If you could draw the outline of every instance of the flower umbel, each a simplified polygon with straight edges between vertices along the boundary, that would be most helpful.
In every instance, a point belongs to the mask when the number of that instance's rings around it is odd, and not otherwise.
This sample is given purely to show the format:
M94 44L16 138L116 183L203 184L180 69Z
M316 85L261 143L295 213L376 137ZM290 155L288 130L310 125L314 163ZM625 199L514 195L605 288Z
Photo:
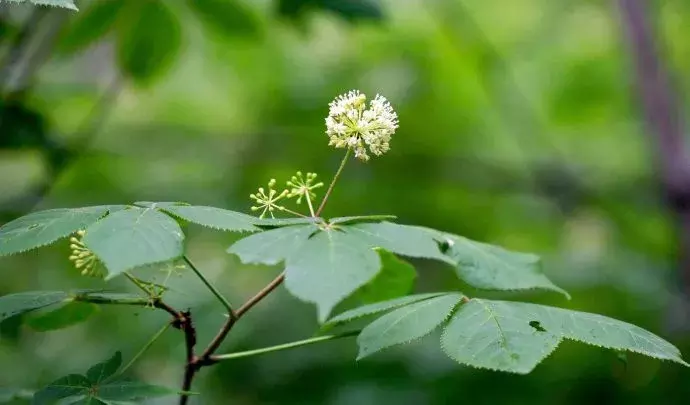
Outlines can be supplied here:
M259 217L263 219L268 212L273 218L273 212L275 209L282 210L285 208L276 204L280 200L286 197L290 192L286 189L279 193L274 188L276 181L275 179L271 179L268 184L268 195L263 187L259 188L257 193L250 194L250 198L259 205L250 207L252 211L262 210L262 211Z
M81 270L81 274L87 276L102 277L103 273L98 265L98 260L92 251L91 251L84 245L82 240L85 234L84 229L77 232L77 237L70 237L70 249L72 250L72 254L70 255L69 260L74 262L76 269Z
M302 198L308 195L308 198L315 199L316 195L313 190L324 186L324 182L313 183L318 175L315 173L307 173L305 178L302 172L298 171L287 183L287 186L290 187L287 197L290 198L297 197L296 203L301 205Z
M353 148L356 157L364 161L368 160L367 148L375 155L381 155L389 150L389 143L391 138L398 126L398 120L397 115L385 97L377 94L367 108L366 101L366 95L357 90L353 90L339 96L329 104L329 114L326 120L326 134L330 137L329 145L339 148Z

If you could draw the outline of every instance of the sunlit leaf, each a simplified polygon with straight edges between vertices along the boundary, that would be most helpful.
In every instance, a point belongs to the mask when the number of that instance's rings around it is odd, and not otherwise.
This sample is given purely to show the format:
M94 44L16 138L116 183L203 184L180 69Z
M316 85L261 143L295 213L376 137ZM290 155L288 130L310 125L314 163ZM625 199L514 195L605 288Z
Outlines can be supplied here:
M105 265L111 278L123 272L139 266L172 260L182 256L184 236L177 222L173 218L154 209L132 208L109 215L104 219L87 228L83 241L86 247L90 249Z
M293 294L300 299L317 304L318 318L320 322L325 321L335 305L366 283L374 278L380 269L381 263L377 253L370 248L354 235L335 230L319 231L287 258L285 271L286 275L285 282L287 289Z
M0 256L22 252L50 244L92 224L110 212L121 210L124 206L95 206L89 207L66 209L54 209L32 213L14 220L0 227Z
M463 297L459 294L447 294L407 305L397 309L377 319L362 330L357 339L359 350L358 359L368 356L380 350L396 345L413 341L429 334L446 320Z
M85 321L98 312L98 306L90 303L76 302L69 302L64 305L56 309L49 312L30 317L26 322L34 330L43 332L65 328Z

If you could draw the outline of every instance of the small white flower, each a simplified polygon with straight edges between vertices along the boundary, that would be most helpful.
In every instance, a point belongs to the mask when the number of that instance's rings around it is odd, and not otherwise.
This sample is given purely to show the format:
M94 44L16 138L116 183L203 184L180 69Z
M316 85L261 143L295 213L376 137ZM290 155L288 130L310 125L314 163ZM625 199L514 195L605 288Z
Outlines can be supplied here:
M355 157L365 161L369 159L367 149L375 155L381 155L389 150L389 143L391 138L398 126L398 120L397 115L386 98L377 94L367 109L365 95L357 90L353 90L339 96L329 104L329 115L326 119L326 133L329 137L329 145L339 148L351 148L355 153Z

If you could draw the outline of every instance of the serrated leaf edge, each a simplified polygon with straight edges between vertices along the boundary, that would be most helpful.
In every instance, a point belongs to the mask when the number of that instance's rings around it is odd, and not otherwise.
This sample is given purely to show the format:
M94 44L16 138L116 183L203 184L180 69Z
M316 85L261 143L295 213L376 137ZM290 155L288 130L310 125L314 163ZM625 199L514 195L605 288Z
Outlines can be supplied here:
M263 230L255 225L253 222L252 225L255 229L249 229L227 228L206 224L191 220L173 212L167 210L166 207L151 207L154 209L177 220L181 220L188 223L192 223L203 227L213 229L219 231L224 231L236 233L245 234L260 232ZM201 206L193 206L188 204L186 205L179 205L182 207L203 207ZM211 208L218 208L216 207L208 207Z
M69 234L57 237L57 238L47 242L34 246L30 248L20 250L5 254L0 254L0 257L10 257L15 255L19 255L27 252L45 247L52 245L63 239L67 238L74 233L69 233ZM85 208L89 208L100 207L98 206L70 208L56 208L45 210L39 211L35 211L21 217L16 218L13 220L2 225L3 226L13 221L35 213L50 211L55 210L76 210ZM85 227L88 227L101 220L107 216L111 214L111 209L106 209L104 213L98 218ZM126 209L129 207L123 204L122 209ZM115 207L118 205L109 205L106 207Z
M398 310L410 305L421 303L425 301L428 301L446 296L457 295L459 300L452 306L448 312L440 322L424 334L412 339L389 346L367 354L363 356L359 352L355 361L359 361L362 359L391 348L395 346L403 345L418 341L430 335L439 328L444 326L452 316L463 303L463 299L464 295L460 293L445 293L438 296L410 303L394 309Z

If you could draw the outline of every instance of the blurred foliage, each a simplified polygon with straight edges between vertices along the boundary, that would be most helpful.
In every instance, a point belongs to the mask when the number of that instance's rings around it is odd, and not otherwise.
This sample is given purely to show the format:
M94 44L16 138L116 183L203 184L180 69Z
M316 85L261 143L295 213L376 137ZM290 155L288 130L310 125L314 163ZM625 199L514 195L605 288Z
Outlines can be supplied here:
M416 292L458 289L471 296L518 298L612 316L645 327L690 352L690 338L674 329L681 315L670 310L677 298L675 223L661 200L654 172L654 147L647 142L634 91L628 53L615 7L599 1L499 0L370 1L290 0L181 1L94 0L77 2L81 12L49 10L43 18L66 12L64 19L46 19L29 42L46 41L47 24L63 24L51 55L19 92L4 87L0 123L0 220L7 220L36 208L121 203L138 200L185 201L245 210L251 205L247 194L272 177L287 178L296 170L315 171L326 179L341 158L327 147L323 124L329 100L350 88L386 95L399 113L401 125L388 156L370 163L349 165L326 212L330 216L367 212L398 215L400 223L418 223L515 249L539 253L547 258L546 273L574 295L569 303L547 294L487 294L459 284L451 273L423 261L413 261L418 271ZM687 370L630 354L625 364L613 353L567 343L526 378L460 367L443 356L434 337L354 363L355 342L345 341L231 362L204 371L195 389L205 394L193 400L205 404L444 404L467 400L476 404L685 403L690 395ZM40 333L11 319L0 326L0 388L34 389L70 372L79 372L118 349L129 359L167 319L145 310L105 308L87 322L61 331ZM314 310L279 291L235 330L224 351L248 349L307 337L314 332ZM194 260L237 304L263 286L278 270L241 265L223 251L236 237L190 227L187 250ZM64 242L43 252L2 259L0 295L25 290L90 288L96 284L70 267ZM661 46L685 112L690 92L690 43L686 40L690 11L686 0L650 2ZM206 342L223 319L220 309L189 274L172 277L162 270L157 280L169 284L176 306L189 307L199 316L200 341ZM132 370L146 382L175 387L179 384L183 352L180 336L169 332ZM31 5L0 5L0 69L10 65L13 48L31 14ZM29 47L21 60L30 60L36 47ZM0 70L0 83L15 77ZM130 31L142 31L140 44Z

